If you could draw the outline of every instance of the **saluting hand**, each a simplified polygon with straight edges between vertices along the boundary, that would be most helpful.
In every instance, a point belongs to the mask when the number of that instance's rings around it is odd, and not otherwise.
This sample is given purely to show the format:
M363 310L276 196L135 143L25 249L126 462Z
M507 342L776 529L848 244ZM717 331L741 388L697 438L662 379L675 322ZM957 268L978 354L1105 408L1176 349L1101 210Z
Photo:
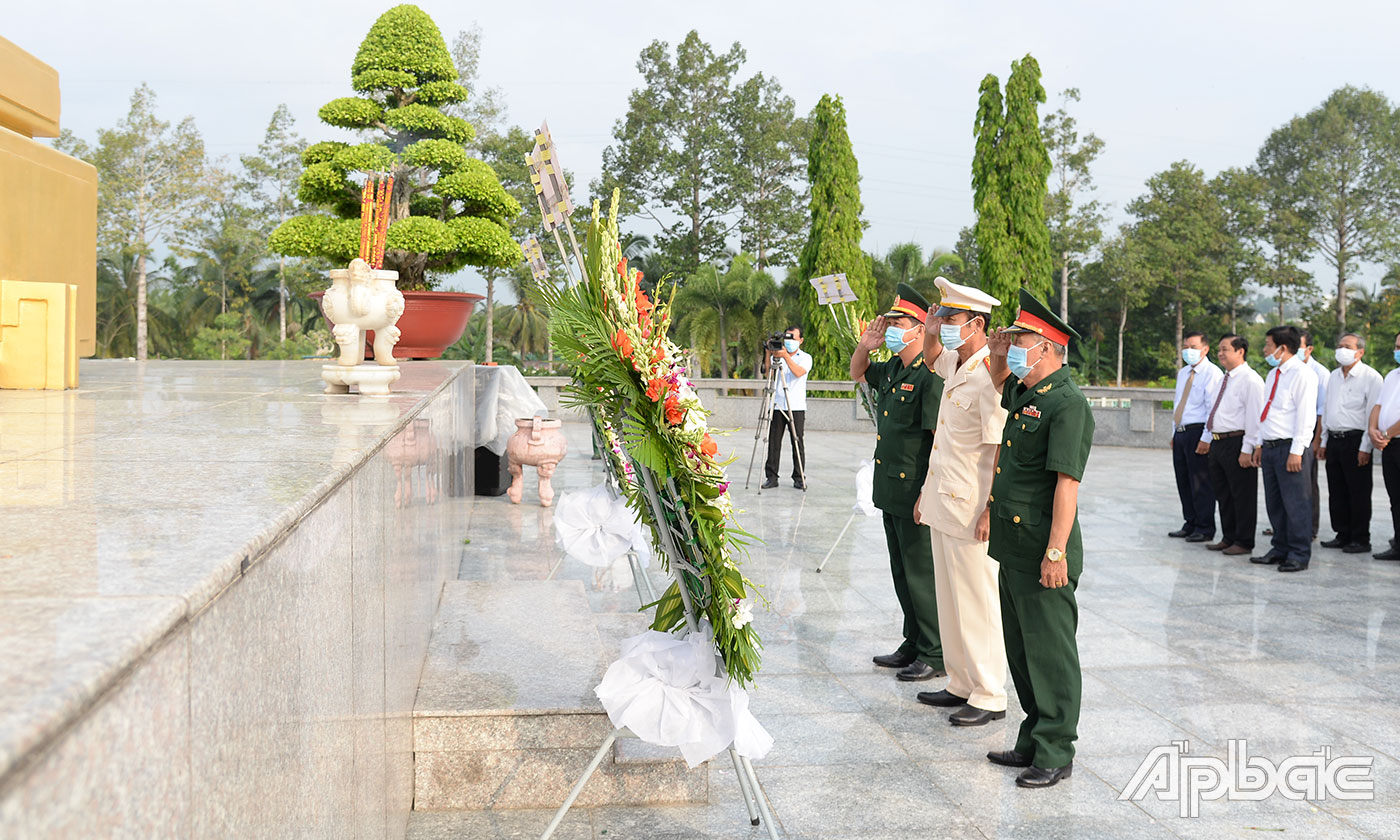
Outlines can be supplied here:
M1040 582L1044 588L1058 588L1068 585L1067 561L1053 562L1047 558L1042 559Z
M1015 335L1006 331L1010 328L1002 327L997 330L989 336L987 344L992 355L1001 356L1006 356Z
M873 319L867 326L859 341L859 347L869 352L877 348L883 344L887 321L883 315Z

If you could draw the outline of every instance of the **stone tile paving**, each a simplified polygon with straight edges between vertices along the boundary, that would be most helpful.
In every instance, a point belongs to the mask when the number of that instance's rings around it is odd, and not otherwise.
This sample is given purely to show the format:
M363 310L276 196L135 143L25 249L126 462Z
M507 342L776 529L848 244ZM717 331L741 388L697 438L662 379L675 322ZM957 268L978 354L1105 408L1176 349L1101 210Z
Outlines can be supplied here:
M1013 771L986 762L986 751L1011 747L1021 716L1013 691L1008 719L976 730L950 727L943 712L916 704L914 693L942 687L944 681L903 685L869 659L896 646L898 617L880 520L856 515L821 575L814 571L851 516L854 472L873 445L867 434L815 433L808 436L810 491L743 489L753 434L740 430L721 447L738 458L729 470L743 525L765 541L754 547L746 568L773 606L756 619L767 649L751 707L777 740L771 755L756 764L785 838L1252 837L1280 833L1312 837L1400 837L1400 703L1399 565L1317 548L1311 570L1288 576L1164 536L1180 523L1169 451L1100 447L1093 452L1080 500L1087 559L1079 590L1084 700L1074 777L1047 791L1016 789ZM1177 801L1117 799L1150 749L1184 738L1192 753L1224 757L1227 739L1247 738L1251 752L1277 761L1330 746L1333 755L1373 756L1374 797L1359 801L1296 801L1277 795L1260 802L1205 801L1197 818L1181 818ZM572 838L761 838L767 834L749 824L728 762L712 762L709 806L576 810L558 836ZM460 576L471 579L534 579L549 575L557 561L550 511L533 506L533 485L527 480L526 506L511 506L504 498L476 500ZM461 814L414 814L410 837L537 837L551 814L525 811ZM554 574L585 581L596 613L633 611L638 601L627 565L601 571L564 561ZM570 424L571 455L559 468L555 485L564 492L599 482L600 463L589 461L587 427ZM1390 538L1385 494L1377 474L1375 545ZM1330 537L1324 498L1322 539Z

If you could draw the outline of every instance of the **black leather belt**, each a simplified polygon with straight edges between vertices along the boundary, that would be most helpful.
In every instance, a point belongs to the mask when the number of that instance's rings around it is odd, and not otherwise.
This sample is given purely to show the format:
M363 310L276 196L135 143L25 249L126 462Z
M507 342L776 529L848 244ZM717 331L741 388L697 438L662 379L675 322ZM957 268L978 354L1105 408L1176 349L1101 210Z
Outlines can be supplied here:
M1273 448L1281 446L1291 446L1293 438L1289 438L1287 439L1279 439L1263 441L1262 446L1266 448Z
M1181 432L1204 429L1205 423L1201 422L1202 423L1195 423L1179 425L1175 427L1175 432Z
M1361 430L1346 430L1342 431L1328 431L1328 439L1334 439L1343 440L1361 437L1365 433Z
M1215 441L1226 439L1241 437L1246 433L1242 430L1217 433L1212 433L1212 439Z

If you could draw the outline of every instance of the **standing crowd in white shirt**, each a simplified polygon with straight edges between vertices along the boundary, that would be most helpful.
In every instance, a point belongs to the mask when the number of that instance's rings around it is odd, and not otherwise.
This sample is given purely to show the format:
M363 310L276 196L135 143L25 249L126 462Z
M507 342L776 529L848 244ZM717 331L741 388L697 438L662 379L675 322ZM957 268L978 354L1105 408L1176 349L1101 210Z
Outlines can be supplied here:
M1209 361L1210 343L1197 331L1183 337L1174 411L1173 460L1183 519L1183 527L1168 534L1228 555L1250 555L1251 563L1276 566L1281 573L1308 569L1318 522L1317 462L1324 462L1329 494L1329 516L1335 535L1320 546L1350 554L1371 553L1372 454L1379 450L1395 534L1400 534L1400 448L1387 446L1400 431L1400 368L1384 378L1364 361L1366 339L1350 332L1341 336L1334 351L1338 367L1330 371L1311 356L1312 338L1293 326L1276 326L1267 332L1262 351L1272 370L1263 378L1247 364L1248 340L1232 333L1221 337L1216 348L1221 366ZM1258 483L1262 473L1271 540L1268 550L1254 556ZM1400 560L1393 538L1389 547L1373 556L1378 560ZM1215 507L1219 508L1221 539L1215 542ZM1394 354L1400 364L1400 335L1396 335Z

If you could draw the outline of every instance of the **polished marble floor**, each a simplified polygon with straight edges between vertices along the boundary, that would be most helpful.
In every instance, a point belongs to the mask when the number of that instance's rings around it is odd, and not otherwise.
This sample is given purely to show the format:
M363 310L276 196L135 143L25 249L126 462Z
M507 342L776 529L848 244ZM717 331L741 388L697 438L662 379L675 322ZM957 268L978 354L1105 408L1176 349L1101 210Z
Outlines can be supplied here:
M824 838L1258 837L1282 833L1310 838L1400 836L1400 565L1317 548L1311 570L1288 576L1164 536L1180 524L1169 451L1101 447L1093 452L1082 491L1081 514L1087 557L1078 595L1085 694L1074 777L1049 790L1016 789L1013 772L986 762L986 751L1011 747L1021 715L1014 695L1007 720L976 729L951 728L940 711L914 703L913 694L945 683L901 684L869 659L896 646L898 619L880 520L851 514L854 471L872 447L867 435L820 433L808 437L810 492L743 490L753 433L740 431L724 441L722 451L739 457L729 471L744 526L762 538L746 567L772 605L755 619L767 646L752 708L777 741L771 755L756 763L785 838ZM1277 795L1261 802L1205 801L1197 818L1181 818L1178 801L1120 801L1118 796L1152 748L1187 739L1191 755L1225 756L1228 739L1248 739L1250 753L1278 760L1330 747L1333 755L1373 756L1374 798L1361 801L1296 801ZM710 806L597 809L572 813L558 838L759 838L767 835L748 825L730 767L713 762ZM499 499L476 499L461 577L540 579L557 562L549 510ZM410 837L536 837L550 815L528 811L414 815ZM555 574L586 581L595 613L633 610L638 601L625 568L601 572L565 561ZM563 490L587 488L599 480L599 463L588 461L586 428L569 426L573 454L560 466L556 483ZM1376 474L1377 547L1391 536L1384 493ZM813 570L836 544L824 573Z

